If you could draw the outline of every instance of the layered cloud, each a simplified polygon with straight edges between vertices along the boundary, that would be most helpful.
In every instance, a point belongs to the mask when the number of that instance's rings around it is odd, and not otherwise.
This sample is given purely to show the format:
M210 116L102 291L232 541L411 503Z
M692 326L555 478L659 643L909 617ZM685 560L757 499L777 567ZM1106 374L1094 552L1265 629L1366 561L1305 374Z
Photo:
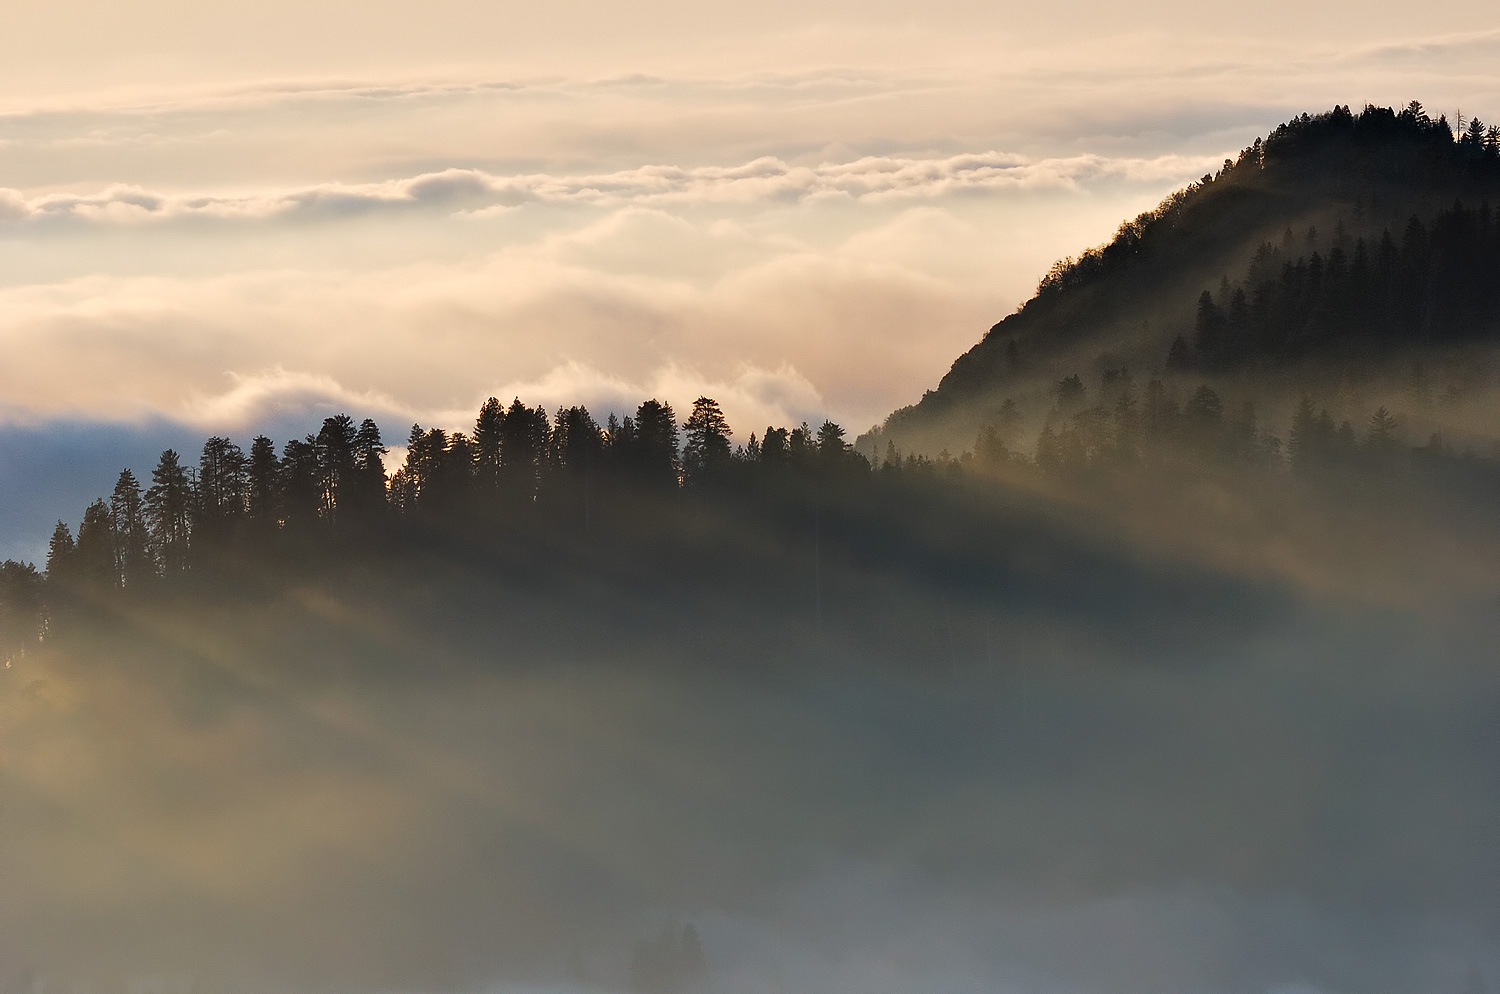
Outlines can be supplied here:
M740 165L696 167L651 165L610 173L586 175L525 174L505 176L474 169L452 168L396 180L359 184L319 184L303 188L241 195L170 194L119 184L95 193L50 193L28 198L20 191L0 188L0 218L12 221L69 217L103 224L186 218L253 219L306 216L332 218L379 211L422 210L484 214L530 202L610 208L633 205L684 207L748 204L790 204L827 197L876 202L1047 189L1076 190L1085 183L1113 180L1155 184L1180 182L1214 166L1215 156L1166 155L1149 158L1113 157L1091 154L1038 160L994 151L932 158L866 156L850 161L797 167L770 155Z
M718 388L732 416L744 397L742 424L855 413L871 419L908 388L934 348L930 338L901 336L901 329L920 325L955 349L972 337L998 302L976 299L952 282L864 259L743 246L731 231L725 259L704 258L717 272L698 282L630 269L629 251L656 252L710 255L717 248L714 233L688 226L677 246L627 218L616 220L616 239L587 230L582 237L505 250L459 266L412 264L372 271L264 271L198 279L96 277L0 292L0 339L12 360L0 372L0 388L13 412L135 418L157 412L203 424L240 428L277 411L332 402L414 418L440 418L472 408L490 392L549 404L580 402L620 411L657 392L678 404ZM737 386L746 370L773 371L783 385L768 392ZM831 384L828 399L811 382ZM736 253L754 257L736 266ZM844 376L852 362L860 376Z

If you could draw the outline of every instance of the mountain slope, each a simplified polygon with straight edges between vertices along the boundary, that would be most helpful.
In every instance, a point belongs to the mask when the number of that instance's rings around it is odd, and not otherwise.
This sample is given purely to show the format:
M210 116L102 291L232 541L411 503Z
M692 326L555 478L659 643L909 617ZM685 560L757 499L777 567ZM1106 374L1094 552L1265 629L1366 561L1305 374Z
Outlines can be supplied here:
M1111 242L1053 266L1030 301L991 328L917 404L897 411L861 443L872 454L890 440L903 451L967 448L979 430L994 422L1003 399L1042 393L1062 376L1123 368L1159 376L1186 373L1234 376L1310 363L1342 366L1436 344L1490 339L1500 328L1500 310L1486 289L1500 282L1500 243L1488 204L1500 196L1500 130L1473 121L1458 137L1444 118L1433 121L1414 103L1400 112L1369 106L1357 115L1345 107L1292 120L1151 211L1123 224Z

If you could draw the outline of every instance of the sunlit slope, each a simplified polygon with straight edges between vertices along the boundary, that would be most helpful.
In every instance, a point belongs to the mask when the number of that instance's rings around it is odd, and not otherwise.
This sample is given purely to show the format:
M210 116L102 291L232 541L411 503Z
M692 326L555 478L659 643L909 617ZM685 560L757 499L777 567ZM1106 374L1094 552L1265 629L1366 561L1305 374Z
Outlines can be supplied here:
M972 446L977 431L993 423L1002 400L1043 395L1058 378L1079 373L1087 381L1110 369L1127 369L1142 383L1147 376L1248 377L1314 365L1333 374L1421 351L1494 340L1500 325L1483 289L1498 277L1491 203L1500 198L1500 134L1478 122L1467 122L1460 134L1444 119L1432 120L1415 104L1399 113L1380 107L1353 114L1345 107L1292 120L1148 213L1122 224L1113 241L1053 266L1030 301L991 328L917 404L896 411L863 447L871 451L892 439L902 451L957 451ZM1200 301L1209 290L1226 328L1212 353L1201 345ZM1173 342L1180 337L1186 349L1173 356Z

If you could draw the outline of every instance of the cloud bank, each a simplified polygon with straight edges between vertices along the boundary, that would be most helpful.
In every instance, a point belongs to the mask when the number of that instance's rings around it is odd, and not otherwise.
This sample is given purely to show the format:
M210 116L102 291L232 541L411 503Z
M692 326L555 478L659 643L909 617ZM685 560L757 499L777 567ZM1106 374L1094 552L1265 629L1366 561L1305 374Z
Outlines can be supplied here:
M234 196L163 193L121 184L90 194L53 193L27 198L21 191L0 188L0 219L12 221L65 218L101 223L124 223L185 218L254 219L289 217L337 218L371 212L413 209L484 214L529 203L615 208L627 206L698 207L707 205L788 204L829 197L874 203L967 194L1019 193L1047 189L1077 190L1087 183L1113 180L1151 184L1178 183L1216 165L1215 156L1166 155L1147 159L1092 154L1032 161L1024 156L991 151L925 159L878 156L800 167L768 155L738 166L689 168L667 165L651 165L605 174L572 176L540 174L501 176L474 169L447 169L392 181L360 184L321 184L300 189Z

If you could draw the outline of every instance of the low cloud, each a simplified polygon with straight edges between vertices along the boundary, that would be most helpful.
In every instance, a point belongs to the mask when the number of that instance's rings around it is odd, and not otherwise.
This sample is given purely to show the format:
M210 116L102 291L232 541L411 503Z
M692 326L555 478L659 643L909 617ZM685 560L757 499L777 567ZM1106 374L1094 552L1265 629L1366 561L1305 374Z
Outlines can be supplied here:
M334 218L380 211L423 210L462 214L535 203L596 207L794 204L827 197L869 202L932 199L958 194L982 195L1053 189L1076 191L1083 184L1111 180L1154 184L1182 182L1215 165L1215 156L1110 157L1094 154L1034 160L1015 154L993 151L932 158L874 156L802 167L769 155L735 166L648 165L610 173L577 175L530 174L498 175L479 170L453 168L385 182L358 184L321 184L298 189L241 195L166 194L129 186L112 186L94 194L54 193L28 198L16 190L0 190L0 217L14 221L65 218L105 224L197 218L248 220L275 218Z
M230 373L232 388L219 394L196 394L185 402L182 409L186 420L215 430L264 424L285 416L305 417L314 412L357 411L364 415L380 413L400 415L410 412L402 403L376 391L357 392L347 389L331 376L276 368L259 374Z
M678 404L710 392L750 425L828 416L861 429L932 381L1006 306L991 288L968 288L958 277L917 269L917 260L883 260L868 241L820 249L774 231L766 235L717 219L702 222L631 208L572 234L547 235L469 260L406 264L369 269L270 269L202 277L92 277L0 290L0 341L9 359L0 372L0 390L15 417L65 415L109 419L162 415L202 425L247 425L285 407L331 402L390 412L402 420L467 409L490 392L514 392L533 402L626 406L659 392ZM963 223L929 211L896 223L883 240L923 231L929 240L965 229ZM985 231L970 225L971 256L984 259Z
M711 377L690 366L673 361L637 380L628 380L578 362L568 362L553 368L538 379L505 383L494 392L503 399L515 397L549 409L582 403L602 419L608 414L629 415L644 398L658 398L672 404L682 418L699 396L709 396L719 402L741 442L766 425L793 426L803 421L816 422L831 414L815 386L791 365L773 369L745 365L728 377ZM465 418L472 420L472 412L452 412L445 419L460 426Z

